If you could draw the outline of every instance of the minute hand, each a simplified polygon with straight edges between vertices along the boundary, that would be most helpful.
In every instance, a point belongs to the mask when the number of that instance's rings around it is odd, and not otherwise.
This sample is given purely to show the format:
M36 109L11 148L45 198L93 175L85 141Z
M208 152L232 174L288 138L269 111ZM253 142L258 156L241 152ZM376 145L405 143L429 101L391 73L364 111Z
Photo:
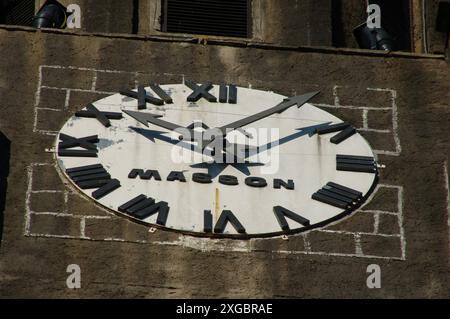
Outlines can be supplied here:
M280 114L296 104L299 108L310 100L321 92L312 92L299 96L292 97L285 100L281 103L276 106L258 113L237 121L221 127L219 129L224 136L231 131L232 131L250 124L270 116L277 113Z

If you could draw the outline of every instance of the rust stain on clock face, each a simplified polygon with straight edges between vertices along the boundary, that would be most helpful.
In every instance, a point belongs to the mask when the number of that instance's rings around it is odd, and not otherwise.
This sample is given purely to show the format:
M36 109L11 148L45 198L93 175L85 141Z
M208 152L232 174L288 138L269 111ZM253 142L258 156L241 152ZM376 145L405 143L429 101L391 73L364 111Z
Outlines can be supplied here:
M218 188L216 188L215 191L215 205L214 216L214 220L217 221L219 217L220 213L220 192Z

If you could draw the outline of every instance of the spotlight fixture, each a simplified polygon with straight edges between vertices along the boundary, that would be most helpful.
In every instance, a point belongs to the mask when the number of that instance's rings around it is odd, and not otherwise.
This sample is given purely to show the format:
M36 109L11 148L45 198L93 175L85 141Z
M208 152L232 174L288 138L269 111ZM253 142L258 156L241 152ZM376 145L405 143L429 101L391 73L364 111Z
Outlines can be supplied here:
M353 30L353 34L360 48L364 49L379 50L389 51L393 51L395 47L394 40L387 31L383 28L368 28L367 23L363 23Z
M67 21L68 15L66 7L65 7L57 1L53 0L48 0L40 9L36 15L33 19L33 24L32 22L33 27L38 28L52 28L65 29L67 26Z

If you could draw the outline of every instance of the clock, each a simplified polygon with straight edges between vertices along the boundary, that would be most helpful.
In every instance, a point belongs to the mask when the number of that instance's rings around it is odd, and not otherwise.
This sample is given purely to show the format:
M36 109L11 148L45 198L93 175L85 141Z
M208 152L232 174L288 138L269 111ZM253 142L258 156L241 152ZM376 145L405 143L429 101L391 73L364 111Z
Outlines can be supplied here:
M125 90L90 104L70 117L58 134L55 146L58 166L79 191L100 205L136 222L199 236L240 238L265 237L304 231L336 221L349 214L364 203L377 184L378 167L371 147L353 126L309 103L320 92L310 92L292 97L285 97L277 93L228 85L198 84L187 80L180 84L140 86L134 90Z

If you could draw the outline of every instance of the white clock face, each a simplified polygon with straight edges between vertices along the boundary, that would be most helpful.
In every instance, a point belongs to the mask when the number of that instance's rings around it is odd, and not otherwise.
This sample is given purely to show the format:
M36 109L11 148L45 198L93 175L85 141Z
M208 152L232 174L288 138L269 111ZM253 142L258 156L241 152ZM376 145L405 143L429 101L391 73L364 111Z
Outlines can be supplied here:
M82 192L101 205L137 222L203 236L234 237L261 237L301 231L320 226L343 217L362 204L374 187L377 179L377 171L373 153L368 143L350 124L344 123L334 116L306 102L313 95L289 99L276 93L238 87L236 92L233 87L202 86L189 83L146 87L142 90L113 95L93 103L69 119L61 130L57 140L58 164L66 176ZM200 134L211 128L229 127L231 132L212 141L204 137L192 141L185 137L181 142L179 131L170 131L179 126L192 133L192 123L198 123L193 130ZM219 141L227 140L226 146L237 144L249 144L249 152L211 152L211 145ZM223 154L233 154L225 164L220 162Z

